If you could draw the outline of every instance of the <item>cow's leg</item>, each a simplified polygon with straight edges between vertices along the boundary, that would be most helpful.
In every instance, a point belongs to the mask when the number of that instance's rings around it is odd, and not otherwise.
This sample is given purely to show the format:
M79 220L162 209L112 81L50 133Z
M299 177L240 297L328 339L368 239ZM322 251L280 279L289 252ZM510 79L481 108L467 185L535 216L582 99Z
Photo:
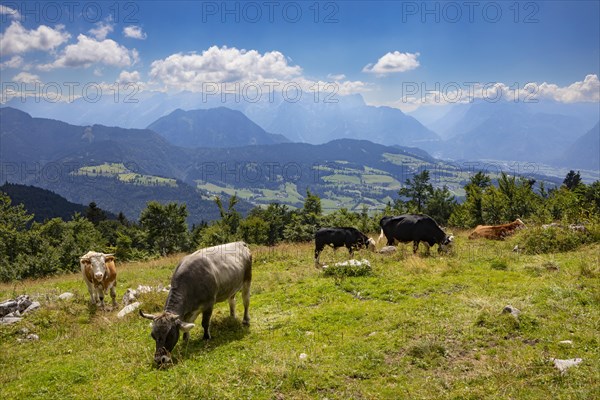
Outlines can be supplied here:
M113 285L110 289L110 293L112 300L112 306L117 306L116 297L116 289L114 284Z
M352 246L347 246L349 253L349 259L352 259L354 256L354 250Z
M426 254L425 252L426 255L430 255L430 247L432 247L428 244L430 243L424 242L426 250Z
M319 268L320 265L319 260L320 253L321 253L324 247L325 246L316 246L315 251L315 267Z
M386 237L387 239L387 246L393 246L395 245L395 241L393 237Z
M234 318L235 318L235 313L236 303L235 294L228 299L230 311L230 316Z
M213 308L211 305L210 307L204 310L202 314L202 326L204 330L204 333L203 338L207 340L212 338L211 337L209 330L209 326Z
M98 288L97 291L98 297L100 302L100 306L103 310L105 309L104 296L104 291L102 288Z
M413 254L416 254L418 250L419 242L420 241L414 241L413 244Z
M244 311L243 324L248 325L250 324L249 310L250 294L250 290L251 282L246 280L243 284L242 289L242 298L244 307Z
M95 297L95 289L91 283L87 281L86 282L90 296L90 303L91 305L95 305L96 304Z

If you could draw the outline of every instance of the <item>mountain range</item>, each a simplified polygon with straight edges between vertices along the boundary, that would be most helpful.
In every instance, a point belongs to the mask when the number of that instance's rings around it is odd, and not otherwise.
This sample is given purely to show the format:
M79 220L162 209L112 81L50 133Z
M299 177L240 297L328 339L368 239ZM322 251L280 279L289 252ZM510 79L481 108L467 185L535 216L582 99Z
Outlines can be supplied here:
M226 197L236 194L241 199L237 209L243 212L256 205L278 202L294 207L301 206L307 189L321 196L326 211L344 207L352 209L365 205L371 208L381 208L394 199L405 180L424 169L432 171L434 186L446 185L458 196L463 195L462 188L469 176L469 171L458 162L441 161L420 148L397 145L391 146L353 138L335 139L321 144L293 143L280 136L269 133L239 111L221 107L207 110L175 111L150 123L146 129L121 128L102 125L75 125L53 119L37 118L11 107L0 108L0 180L33 185L52 190L75 203L87 204L94 201L102 208L115 213L123 211L129 219L136 219L149 200L185 202L188 206L190 224L218 218L218 211L213 201L215 195ZM593 154L598 143L598 125L586 134L583 120L573 115L540 113L512 104L475 103L461 109L461 114L443 142L431 135L423 142L445 157L464 160L485 159L554 162L573 168L593 168L599 157ZM329 111L316 110L314 115L327 115L324 119L299 116L298 121L290 120L289 126L320 124L321 132L326 132L340 114L347 115L343 136L351 136L370 120L358 118L368 114L375 123L372 131L393 135L387 127L402 114L384 107L362 107L360 98L352 97L342 104L334 104ZM561 179L539 174L546 169L536 169L536 179L559 184ZM574 139L564 136L564 131L583 132ZM562 170L553 176L563 178ZM591 159L589 164L582 163L581 159Z
M176 146L151 129L128 129L99 125L79 126L44 118L35 118L24 112L11 108L0 108L0 155L2 162L0 180L33 185L52 190L73 202L85 204L95 201L99 207L115 213L123 211L129 219L136 219L148 200L185 202L188 206L191 223L218 218L218 211L213 201L215 195L227 197L236 193L241 200L237 207L240 212L248 211L251 206L276 201L294 207L301 207L307 188L323 197L324 208L330 210L340 207L355 208L363 204L372 207L382 207L395 196L402 183L422 168L435 169L452 178L459 189L465 177L457 167L439 162L420 149L397 146L386 146L362 140L341 139L318 145L302 143L284 143L222 148Z
M330 97L322 95L317 98L307 93L295 102L286 101L281 94L271 96L264 94L259 101L253 102L236 100L235 96L210 96L202 93L182 92L175 94L143 91L136 94L136 101L121 99L117 101L106 95L96 102L90 103L81 98L70 103L60 102L22 102L18 99L12 99L6 105L37 116L57 119L76 125L95 125L116 126L139 129L148 127L160 117L166 116L177 110L202 110L224 107L241 112L267 132L282 135L290 141L320 144L333 140L348 138L369 140L382 144L421 147L427 149L427 144L439 141L438 135L427 128L414 118L395 108L368 106L360 94ZM181 139L178 135L184 135L177 132L177 140Z

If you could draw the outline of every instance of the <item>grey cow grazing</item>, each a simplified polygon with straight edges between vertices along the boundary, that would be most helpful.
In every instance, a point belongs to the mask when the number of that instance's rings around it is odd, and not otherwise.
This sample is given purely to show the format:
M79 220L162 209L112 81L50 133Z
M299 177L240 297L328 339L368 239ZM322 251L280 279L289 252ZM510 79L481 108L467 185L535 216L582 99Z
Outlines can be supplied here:
M156 350L154 359L157 364L167 363L171 361L171 352L179 339L179 331L184 331L184 341L189 339L189 330L195 326L194 322L200 313L202 313L202 326L204 330L204 339L210 339L209 323L215 303L229 300L230 315L235 318L235 294L241 290L244 307L243 323L249 326L249 304L250 294L252 258L249 248L244 242L235 242L203 249L184 257L176 268L171 281L171 289L167 298L163 313L156 315L146 314L140 310L140 315L153 321L151 335L156 342Z

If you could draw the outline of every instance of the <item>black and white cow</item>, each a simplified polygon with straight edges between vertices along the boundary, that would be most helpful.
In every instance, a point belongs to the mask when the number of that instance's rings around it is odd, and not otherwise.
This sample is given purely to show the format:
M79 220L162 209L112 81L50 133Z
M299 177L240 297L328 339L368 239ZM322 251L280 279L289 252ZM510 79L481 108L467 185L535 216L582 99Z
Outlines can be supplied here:
M244 307L243 324L249 325L249 311L250 288L252 273L252 257L248 246L243 242L235 242L199 250L192 254L184 257L177 267L171 280L171 288L163 312L158 315L146 314L140 310L140 315L153 321L151 335L157 344L154 359L157 364L163 364L171 361L171 352L179 339L180 330L184 332L184 340L189 339L189 330L195 326L194 322L200 313L202 313L202 326L204 330L204 339L210 339L209 324L215 303L229 300L230 315L235 318L235 294L241 290Z
M380 221L381 232L378 241L385 236L387 240L387 245L390 246L394 245L396 241L404 243L413 242L413 252L416 253L420 242L426 243L428 252L430 247L438 243L438 252L446 251L453 243L454 237L446 234L432 218L426 215L418 214L402 214L404 215L389 217L383 217Z
M375 249L375 241L356 229L351 227L341 227L337 228L320 228L315 234L315 266L319 267L319 255L327 244L335 249L346 246L345 247L349 250L350 256L353 256L353 251L362 248L367 248L373 252Z

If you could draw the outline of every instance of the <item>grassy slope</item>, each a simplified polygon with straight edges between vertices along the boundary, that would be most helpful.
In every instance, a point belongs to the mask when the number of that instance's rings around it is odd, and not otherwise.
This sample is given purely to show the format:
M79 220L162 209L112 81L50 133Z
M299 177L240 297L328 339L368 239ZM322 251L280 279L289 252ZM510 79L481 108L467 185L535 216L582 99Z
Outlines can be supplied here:
M149 186L156 185L177 187L177 183L175 179L155 176L138 174L130 171L121 163L105 163L100 165L82 167L72 173L76 175L92 177L96 176L113 177L123 182L128 182L137 185Z
M218 304L213 315L212 341L203 342L201 329L196 328L187 347L181 340L174 352L178 364L161 371L151 365L154 346L147 321L134 314L118 320L115 313L88 310L86 288L78 274L0 286L0 301L21 293L38 294L43 307L17 325L0 327L0 397L4 399L61 398L143 399L148 398L281 399L520 398L591 399L600 396L597 367L600 362L598 335L600 302L598 244L573 253L526 257L511 252L513 242L469 241L460 233L455 254L447 257L412 255L406 245L403 253L387 256L364 252L358 256L370 259L375 270L372 277L338 279L325 277L313 267L311 245L282 245L272 249L255 247L250 329L229 318L227 303ZM178 257L137 264L119 265L118 301L128 286L167 284ZM547 360L551 357L563 358L582 357L584 362L561 376ZM160 311L166 294L143 295L144 311ZM40 341L17 344L18 330L23 326L40 335ZM509 303L522 311L519 324L500 310ZM68 289L76 294L75 301L65 303L54 300L54 296ZM321 261L347 258L343 248L336 253L326 249ZM573 341L573 347L561 347L557 342L568 339Z

